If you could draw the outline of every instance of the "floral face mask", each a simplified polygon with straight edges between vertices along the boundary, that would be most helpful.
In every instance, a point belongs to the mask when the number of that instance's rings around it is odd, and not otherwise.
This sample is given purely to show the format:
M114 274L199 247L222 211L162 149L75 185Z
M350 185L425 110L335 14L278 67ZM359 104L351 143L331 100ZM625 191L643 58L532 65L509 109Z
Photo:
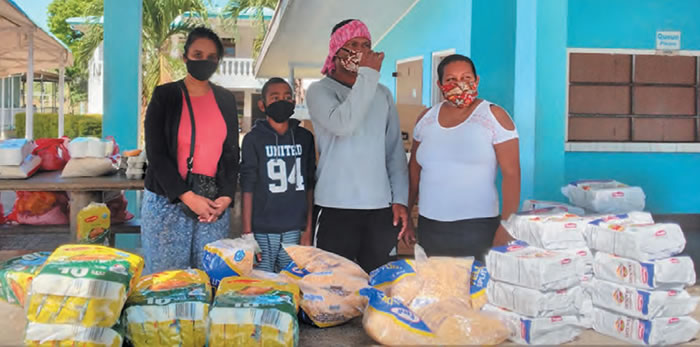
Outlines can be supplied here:
M458 108L465 108L472 104L476 99L478 95L478 84L475 80L471 82L453 82L440 86L444 97L448 101Z
M359 69L359 64L361 60L362 56L362 52L357 52L343 47L341 50L347 51L348 55L344 58L338 57L338 58L343 68L351 72L357 72Z

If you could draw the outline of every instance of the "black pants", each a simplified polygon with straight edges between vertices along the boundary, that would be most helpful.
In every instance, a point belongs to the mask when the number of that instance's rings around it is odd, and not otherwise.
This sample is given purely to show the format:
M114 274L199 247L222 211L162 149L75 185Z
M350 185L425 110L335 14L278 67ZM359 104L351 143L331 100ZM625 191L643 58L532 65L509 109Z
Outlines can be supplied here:
M462 220L450 222L443 222L434 220L419 216L417 234L418 242L424 249L428 256L473 256L475 259L483 261L485 255L491 247L495 233L499 226L501 217L483 218Z
M393 214L391 208L375 210L357 210L320 207L317 214L318 218L316 226L316 247L340 255L356 262L368 273L392 260L390 254L393 248L397 246L397 238L401 226L393 227Z

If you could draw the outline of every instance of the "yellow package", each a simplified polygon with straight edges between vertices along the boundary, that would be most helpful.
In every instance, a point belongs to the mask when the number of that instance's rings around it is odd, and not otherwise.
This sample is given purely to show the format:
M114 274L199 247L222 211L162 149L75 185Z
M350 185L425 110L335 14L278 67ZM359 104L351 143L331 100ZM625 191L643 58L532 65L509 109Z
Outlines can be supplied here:
M106 204L93 202L79 212L77 216L77 238L79 243L98 244L103 244L109 233L110 223L110 211Z
M306 317L316 326L323 328L341 325L361 315L367 303L367 298L358 294L361 289L369 286L365 278L352 276L340 271L327 271L307 274L298 282L303 293L301 307L304 313L301 318L306 321Z
M203 268L210 277L212 285L216 288L222 279L231 276L248 276L253 269L255 252L259 252L259 247L252 234L246 234L239 238L233 239L222 239L205 245L203 256Z
M0 299L9 303L24 306L28 289L31 282L38 269L43 265L50 253L48 252L37 252L10 259L0 265Z
M354 262L336 254L319 249L315 247L294 245L285 245L284 248L291 258L298 266L311 273L316 272L334 271L339 270L353 276L368 279L369 275L358 265Z
M296 314L294 298L299 295L299 289L295 284L284 283L240 277L227 277L220 283L209 318L209 347L232 346L297 346L299 329Z
M121 347L122 345L122 337L115 331L109 328L94 327L89 328L71 325L29 323L27 327L25 339L25 346L32 347Z
M206 342L206 330L209 308L212 297L212 292L208 275L199 269L166 271L142 277L127 300L123 321L126 325L127 337L135 347L146 346L204 346Z
M30 322L48 324L73 324L85 327L112 327L117 323L127 297L140 276L144 263L141 257L122 251L103 246L91 245L65 245L58 248L49 257L41 270L32 282L27 310L27 318Z

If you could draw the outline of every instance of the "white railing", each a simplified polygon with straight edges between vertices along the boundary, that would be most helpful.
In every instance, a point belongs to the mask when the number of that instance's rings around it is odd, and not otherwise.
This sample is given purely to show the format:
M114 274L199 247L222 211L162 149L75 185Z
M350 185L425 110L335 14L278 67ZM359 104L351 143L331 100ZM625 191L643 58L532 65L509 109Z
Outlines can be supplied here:
M250 58L224 58L221 63L217 72L220 75L227 77L241 77L254 78L254 60Z

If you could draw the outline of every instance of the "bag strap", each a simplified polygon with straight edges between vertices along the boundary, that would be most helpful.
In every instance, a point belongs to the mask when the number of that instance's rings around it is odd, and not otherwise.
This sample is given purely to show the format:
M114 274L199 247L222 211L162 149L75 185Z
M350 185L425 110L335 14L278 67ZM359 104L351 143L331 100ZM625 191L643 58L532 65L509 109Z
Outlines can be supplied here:
M186 102L187 104L190 117L191 127L191 134L190 153L187 159L187 169L188 174L192 172L195 147L196 131L195 124L195 120L192 106L189 94L184 81L181 82L181 87L184 93Z

